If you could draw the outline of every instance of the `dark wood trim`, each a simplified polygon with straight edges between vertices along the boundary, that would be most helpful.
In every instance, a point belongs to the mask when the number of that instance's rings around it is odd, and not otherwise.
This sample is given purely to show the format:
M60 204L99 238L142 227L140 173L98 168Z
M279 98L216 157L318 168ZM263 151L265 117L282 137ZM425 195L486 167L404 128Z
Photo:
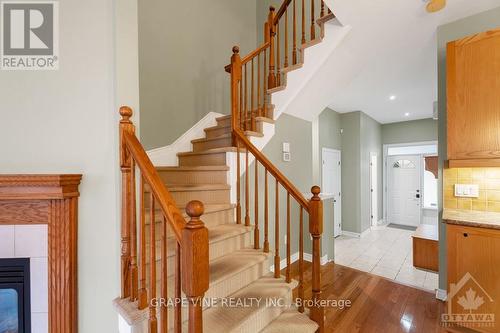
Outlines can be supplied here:
M48 277L49 333L74 333L78 332L77 291L77 230L79 186L82 175L0 175L0 224L48 224Z

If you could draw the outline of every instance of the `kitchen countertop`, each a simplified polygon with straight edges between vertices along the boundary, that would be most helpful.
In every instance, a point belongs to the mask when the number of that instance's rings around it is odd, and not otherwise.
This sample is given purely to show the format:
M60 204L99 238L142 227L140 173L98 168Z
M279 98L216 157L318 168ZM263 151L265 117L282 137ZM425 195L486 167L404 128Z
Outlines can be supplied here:
M500 229L500 213L489 212L479 211L473 211L454 209L443 209L443 219L445 223L452 224L468 226L485 228L496 229Z

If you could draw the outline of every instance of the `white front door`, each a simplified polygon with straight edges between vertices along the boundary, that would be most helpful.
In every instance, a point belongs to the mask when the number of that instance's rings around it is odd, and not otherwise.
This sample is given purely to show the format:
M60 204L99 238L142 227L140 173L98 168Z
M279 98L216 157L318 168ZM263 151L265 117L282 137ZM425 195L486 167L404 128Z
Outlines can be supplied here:
M420 155L400 155L398 156L389 156L387 159L387 193L388 203L387 208L388 210L387 215L388 223L413 226L419 226L421 219L421 172L422 164Z
M324 148L322 150L322 193L326 195L332 195L334 203L334 222L334 237L340 236L341 231L341 192L341 151Z

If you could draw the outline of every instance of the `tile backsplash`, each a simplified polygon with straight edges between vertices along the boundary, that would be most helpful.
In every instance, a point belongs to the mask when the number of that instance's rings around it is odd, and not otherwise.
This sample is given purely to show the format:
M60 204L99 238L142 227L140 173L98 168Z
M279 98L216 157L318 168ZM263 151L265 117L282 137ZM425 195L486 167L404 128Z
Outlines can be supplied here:
M500 212L500 168L449 168L444 170L444 180L443 184L444 198L444 208L496 212ZM475 184L479 185L479 198L460 198L454 196L454 184Z

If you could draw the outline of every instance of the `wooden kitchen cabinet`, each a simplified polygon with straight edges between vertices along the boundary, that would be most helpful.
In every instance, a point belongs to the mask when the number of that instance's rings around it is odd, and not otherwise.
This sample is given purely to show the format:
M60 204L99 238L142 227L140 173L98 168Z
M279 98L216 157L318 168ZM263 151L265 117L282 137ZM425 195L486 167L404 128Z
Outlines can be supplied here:
M481 33L448 43L447 48L447 130L448 159L451 167L500 166L500 29Z
M496 321L495 327L487 327L473 328L479 332L500 332L500 278L500 230L467 226L447 224L448 283L449 301L453 313L465 313L494 314ZM475 309L466 309L460 303L467 305L467 301L474 301L478 297L482 297L482 303ZM475 297L467 297L467 291L473 290ZM455 294L451 284L457 285ZM473 308L475 303L469 303ZM461 297L466 298L459 302Z

